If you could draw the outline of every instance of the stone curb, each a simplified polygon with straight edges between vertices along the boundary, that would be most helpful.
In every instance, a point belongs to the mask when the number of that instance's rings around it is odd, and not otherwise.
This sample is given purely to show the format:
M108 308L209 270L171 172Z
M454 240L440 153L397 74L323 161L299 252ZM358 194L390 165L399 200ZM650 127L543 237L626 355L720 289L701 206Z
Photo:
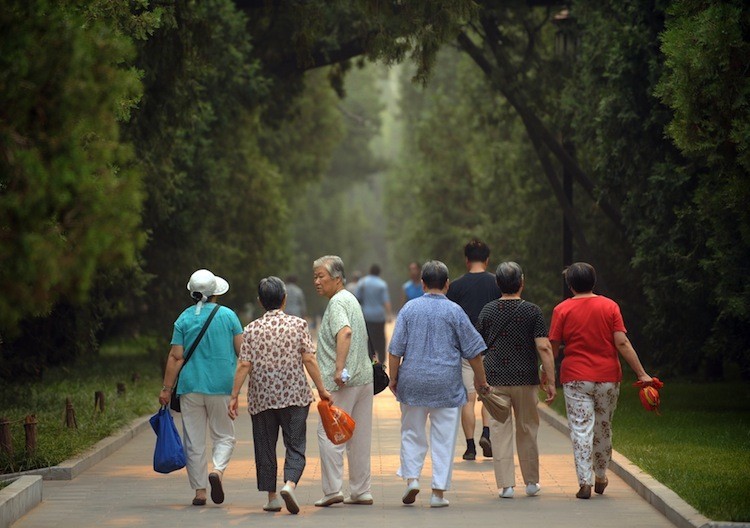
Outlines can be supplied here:
M0 480L11 480L22 476L39 475L45 480L71 480L81 473L104 459L123 446L135 436L149 426L149 416L142 416L134 420L129 424L123 427L110 436L100 441L79 456L65 461L56 466L12 474L0 475Z
M43 489L42 482L42 477L38 475L31 476L22 476L18 478L11 484L0 491L0 527L4 528L9 526L34 508L41 502Z
M750 523L744 523L712 521L701 514L666 486L658 481L638 467L617 451L613 450L609 469L621 478L635 491L671 522L681 528L731 528L750 527ZM545 404L539 404L540 416L553 427L564 434L569 435L570 431L566 420Z

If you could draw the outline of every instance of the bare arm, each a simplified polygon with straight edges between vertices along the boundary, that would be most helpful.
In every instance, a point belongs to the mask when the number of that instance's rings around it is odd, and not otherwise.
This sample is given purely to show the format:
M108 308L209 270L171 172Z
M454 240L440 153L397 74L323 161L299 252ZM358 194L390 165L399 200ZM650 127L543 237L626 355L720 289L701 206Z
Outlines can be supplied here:
M240 361L237 366L232 390L228 407L229 416L233 421L238 415L238 397L245 380L252 372L253 366L251 362L247 361Z
M172 345L168 356L167 363L163 380L163 387L158 398L161 405L165 405L169 404L172 389L176 383L178 374L184 362L184 349L182 345Z
M489 391L489 386L486 379L486 375L483 364L483 358L482 354L479 354L468 361L474 373L474 384L477 391L483 393Z
M303 364L305 368L310 376L318 391L320 398L326 400L331 400L331 393L325 388L315 355L311 353L303 353L302 358Z
M389 353L388 358L388 367L390 380L389 384L389 388L395 396L397 392L398 374L399 370L401 361L401 357L393 355Z
M614 331L614 343L619 352L629 365L640 381L649 382L653 379L646 372L640 361L638 356L627 336L624 332L618 331Z
M243 342L243 333L242 333L235 335L233 339L233 343L235 355L237 357L239 357L241 349L241 346Z
M554 358L552 346L548 338L543 337L539 338L535 338L535 345L541 361L544 375L542 381L542 389L546 392L547 396L545 403L549 404L554 400L556 395Z
M344 387L345 384L341 377L342 376L342 372L345 367L351 343L352 331L349 326L345 326L336 334L336 355L334 381L339 387Z

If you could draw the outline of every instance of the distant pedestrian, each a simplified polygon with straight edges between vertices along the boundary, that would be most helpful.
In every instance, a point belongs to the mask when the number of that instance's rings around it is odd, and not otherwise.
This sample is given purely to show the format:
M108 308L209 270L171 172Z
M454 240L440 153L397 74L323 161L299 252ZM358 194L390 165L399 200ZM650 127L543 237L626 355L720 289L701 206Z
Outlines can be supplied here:
M229 407L229 416L234 420L238 414L238 396L246 378L250 377L247 393L248 411L251 416L258 490L267 492L268 500L263 509L272 512L281 511L281 503L276 494L277 480L276 446L280 428L286 450L281 496L289 512L295 514L299 512L295 491L306 464L306 425L310 404L314 399L305 375L305 369L315 384L321 398L327 400L332 397L323 384L306 321L298 317L284 313L288 295L283 280L273 276L261 280L258 287L258 298L266 313L245 327L238 366L236 372Z
M422 296L424 292L423 292L421 280L421 265L417 262L411 262L408 267L409 271L409 279L402 286L402 298L401 307L409 301Z
M327 437L321 422L318 428L318 436L321 465L321 475L324 497L315 502L315 506L325 507L342 502L348 504L369 505L373 504L371 489L371 456L373 389L373 369L368 355L366 326L358 300L345 287L344 264L340 257L328 255L318 259L313 263L314 282L317 293L329 299L318 332L317 354L324 385L332 394L333 404L348 413L357 422L353 437L344 445L334 445ZM345 499L342 492L345 449L348 459L350 496Z
M286 288L286 304L285 313L305 319L307 315L307 311L305 295L303 290L297 283L298 280L296 275L289 275L286 280L285 286Z
M582 499L590 498L592 484L597 494L602 494L608 483L606 472L612 453L612 419L617 403L622 372L618 352L627 362L640 381L651 382L652 378L646 372L628 338L619 306L613 300L592 293L597 279L595 269L588 263L576 262L563 271L566 283L574 296L554 307L549 335L555 356L560 352L560 346L564 344L564 357L561 364L560 377L564 393L577 474L580 488L575 497Z
M481 240L473 239L464 246L464 253L467 273L451 283L447 295L449 299L460 305L467 314L472 324L476 324L480 312L487 303L499 297L501 293L497 285L495 275L486 271L489 264L490 248ZM462 410L461 421L466 440L467 448L463 455L463 460L474 460L476 456L476 448L474 440L474 434L476 423L475 413L476 393L474 389L472 369L468 366L468 362L463 361L463 381L468 394L468 399ZM493 457L490 438L489 423L489 413L482 407L482 419L483 427L479 442L485 457Z
M461 409L467 398L462 379L462 358L469 362L477 390L488 391L481 354L487 347L463 310L446 298L445 294L448 288L448 268L440 261L430 261L424 264L421 274L425 295L406 304L399 313L391 342L389 356L390 386L401 405L401 446L399 476L407 480L407 486L402 499L403 504L412 504L420 490L419 479L428 447L426 423L429 416L430 426L429 444L432 464L432 495L430 499L430 507L444 507L450 505L443 492L450 490L453 460Z
M242 327L236 314L229 308L220 306L207 327L204 335L182 369L185 360L184 353L190 348L217 304L217 298L229 290L229 282L202 268L191 275L187 288L196 306L185 309L176 320L159 402L163 405L169 404L172 389L179 371L177 390L180 400L184 441L187 458L187 473L190 485L196 491L192 505L201 506L206 505L206 490L210 482L212 502L219 504L224 501L222 478L235 446L234 426L227 413L233 378L242 340ZM213 446L212 454L213 472L208 473L206 438L207 428L210 434Z
M350 275L346 282L345 287L348 291L356 296L356 292L358 283L362 276L361 272L354 270Z
M554 382L554 360L542 311L538 306L520 298L526 282L520 266L514 262L503 262L496 269L496 281L502 293L501 297L486 304L480 313L476 327L489 347L483 359L488 383L499 393L509 400L513 411L504 424L490 417L490 426L496 482L500 498L513 498L515 481L513 438L515 429L517 453L522 476L526 486L525 491L528 496L536 496L540 492L539 459L537 436L539 426L538 401L539 378L538 357L548 375L543 387L547 395L545 402L549 404L554 400L556 393Z
M370 357L376 357L382 364L385 360L386 346L385 323L393 318L387 283L380 276L381 271L379 265L373 264L368 275L359 280L356 292L356 296L362 306L364 316L370 341Z

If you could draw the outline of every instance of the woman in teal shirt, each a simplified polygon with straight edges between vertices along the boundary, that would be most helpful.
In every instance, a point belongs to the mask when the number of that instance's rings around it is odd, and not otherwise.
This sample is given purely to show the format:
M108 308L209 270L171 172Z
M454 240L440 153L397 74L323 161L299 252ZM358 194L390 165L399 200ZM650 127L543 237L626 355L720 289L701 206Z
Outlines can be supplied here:
M219 504L224 501L222 478L235 446L234 425L227 412L237 360L242 340L242 327L236 314L229 308L220 306L207 328L203 336L183 368L185 351L191 347L216 305L216 298L229 290L229 282L205 269L194 272L187 286L192 298L197 304L184 310L175 322L163 385L159 400L163 406L169 403L172 388L179 372L177 391L180 398L183 427L183 437L187 458L187 471L190 484L195 493L192 505L205 506L208 486L210 482L212 502ZM208 428L213 446L212 454L213 470L209 475L206 434Z

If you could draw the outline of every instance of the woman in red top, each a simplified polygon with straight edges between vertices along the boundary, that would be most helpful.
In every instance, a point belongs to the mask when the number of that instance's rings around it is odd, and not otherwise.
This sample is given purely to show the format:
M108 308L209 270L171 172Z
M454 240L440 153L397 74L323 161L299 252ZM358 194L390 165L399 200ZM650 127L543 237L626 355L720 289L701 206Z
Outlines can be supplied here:
M619 305L610 299L593 293L596 277L595 269L590 264L578 262L565 269L564 276L573 296L554 307L549 336L556 357L564 343L564 356L560 372L560 380L563 386L579 485L577 498L590 499L592 484L596 493L602 494L608 483L606 470L611 457L611 422L617 402L622 374L618 353L622 355L641 381L650 382L652 378L647 374L627 336Z

